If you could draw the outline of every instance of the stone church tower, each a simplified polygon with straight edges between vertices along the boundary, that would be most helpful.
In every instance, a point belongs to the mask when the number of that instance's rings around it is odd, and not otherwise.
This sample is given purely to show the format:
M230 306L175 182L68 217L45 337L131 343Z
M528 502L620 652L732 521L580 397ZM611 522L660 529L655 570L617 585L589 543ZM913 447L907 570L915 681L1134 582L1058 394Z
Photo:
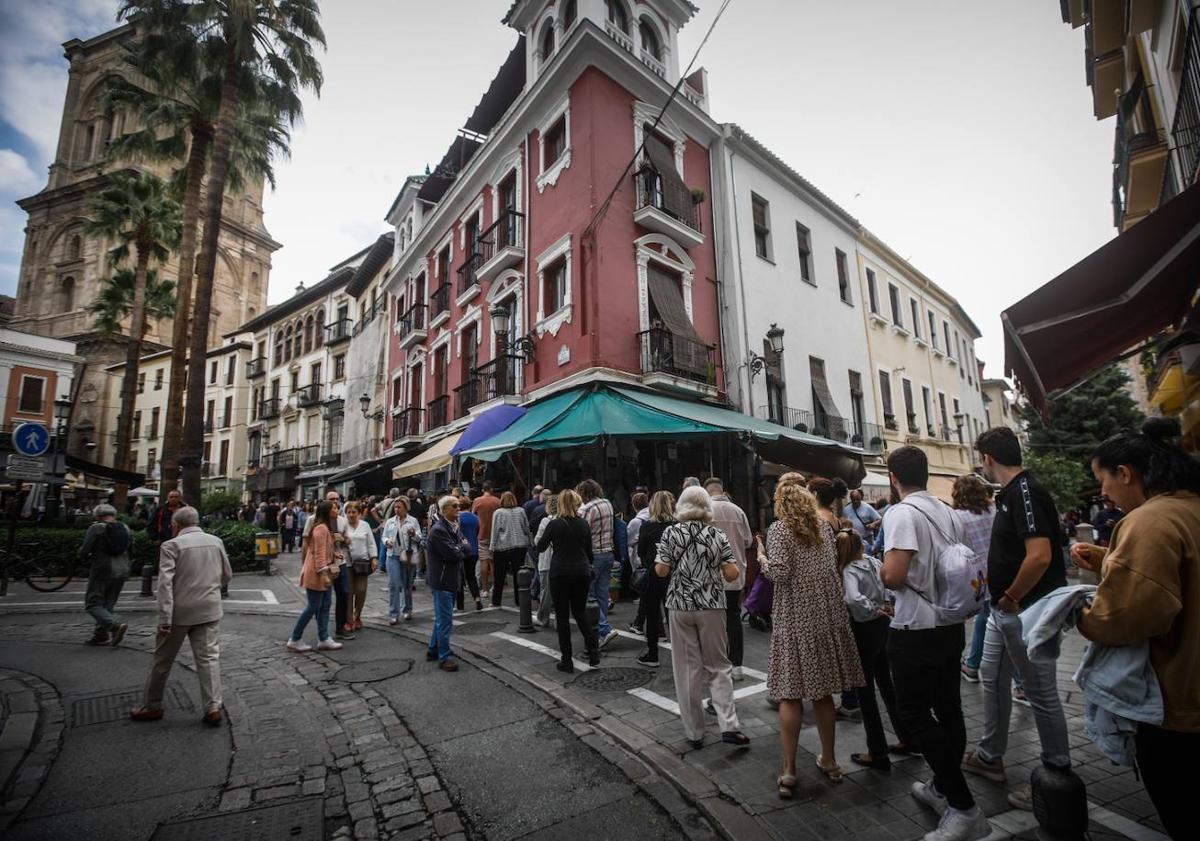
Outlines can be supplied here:
M111 273L105 257L114 243L90 238L83 233L83 221L95 196L106 186L108 173L131 167L149 169L167 177L168 167L106 160L108 142L132 128L133 114L105 112L100 101L107 77L123 70L122 46L132 35L132 27L123 26L85 41L73 39L63 45L71 66L55 158L44 190L17 203L29 216L11 328L77 342L77 353L88 360L79 382L71 424L70 452L81 457L112 450L100 444L116 432L106 428L106 397L120 391L109 387L106 366L124 360L124 344L97 334L87 307L98 296L102 280ZM225 195L209 336L212 344L265 310L272 253L280 247L263 226L262 184L257 182L240 194ZM145 339L145 354L169 347L172 338L172 320L150 323ZM173 280L179 276L175 258L158 268L160 277Z

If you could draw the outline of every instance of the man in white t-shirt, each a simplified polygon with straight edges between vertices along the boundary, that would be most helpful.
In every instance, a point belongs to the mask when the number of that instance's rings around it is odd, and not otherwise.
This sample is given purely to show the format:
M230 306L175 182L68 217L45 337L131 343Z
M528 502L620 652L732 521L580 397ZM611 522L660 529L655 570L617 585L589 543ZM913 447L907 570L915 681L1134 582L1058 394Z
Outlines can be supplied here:
M884 516L885 549L882 573L883 583L897 595L887 648L900 720L933 772L933 781L913 783L911 794L941 817L938 828L925 835L925 841L976 841L990 835L990 826L971 794L960 766L966 745L966 731L961 707L959 665L965 642L963 622L940 624L934 609L936 563L959 529L950 508L927 492L928 462L924 451L908 445L891 452L887 462L891 482L902 502L889 507Z

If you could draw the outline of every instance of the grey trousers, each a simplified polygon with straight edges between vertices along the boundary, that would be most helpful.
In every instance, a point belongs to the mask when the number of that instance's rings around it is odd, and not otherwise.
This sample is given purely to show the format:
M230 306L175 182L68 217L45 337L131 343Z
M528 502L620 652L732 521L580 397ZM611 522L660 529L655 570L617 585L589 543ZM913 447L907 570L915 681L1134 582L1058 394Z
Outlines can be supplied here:
M539 606L536 615L537 620L545 626L549 625L553 612L553 601L551 597L549 583L549 569L543 571L539 571L541 586Z
M168 676L185 638L190 642L198 676L203 710L207 712L220 707L222 702L221 683L219 669L219 621L191 626L174 626L170 634L157 640L151 671L145 690L145 708L160 709Z
M114 613L115 607L125 582L126 578L113 578L96 576L93 571L89 575L85 597L85 610L94 618L96 625L95 632L97 636L106 636L118 623Z
M1045 764L1061 768L1070 767L1070 761L1067 725L1058 690L1056 662L1031 662L1022 636L1022 624L1018 615L1007 614L993 606L987 624L979 677L984 691L984 732L977 751L982 760L993 762L1002 759L1006 749L1012 704L1011 686L1014 664L1023 679L1023 687L1032 708L1042 750L1041 757Z
M705 728L705 715L702 705L704 688L708 686L722 733L740 729L733 698L732 667L727 654L728 641L725 608L691 611L671 610L669 616L672 651L672 668L678 704L685 734L689 740L702 739Z

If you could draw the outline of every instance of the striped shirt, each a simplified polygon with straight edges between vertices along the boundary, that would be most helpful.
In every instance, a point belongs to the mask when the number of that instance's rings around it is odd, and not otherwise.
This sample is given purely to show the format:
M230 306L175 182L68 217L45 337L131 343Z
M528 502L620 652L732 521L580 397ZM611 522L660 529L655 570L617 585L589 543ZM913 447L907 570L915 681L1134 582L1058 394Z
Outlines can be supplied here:
M580 515L588 525L591 533L593 554L610 554L614 551L613 538L613 530L614 510L609 500L598 498L587 503L580 509Z
M986 563L991 539L995 509L990 506L984 513L978 514L962 509L955 509L953 513L959 523L962 530L962 542L970 548L976 554L978 558Z

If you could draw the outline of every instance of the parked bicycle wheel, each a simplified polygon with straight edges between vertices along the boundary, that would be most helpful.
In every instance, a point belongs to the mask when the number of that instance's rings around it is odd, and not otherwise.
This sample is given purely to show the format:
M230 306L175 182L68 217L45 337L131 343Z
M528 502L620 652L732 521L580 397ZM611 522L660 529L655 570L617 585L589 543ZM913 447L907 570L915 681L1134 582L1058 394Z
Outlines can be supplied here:
M47 556L34 556L17 562L14 566L16 571L10 570L10 576L15 579L22 577L31 588L40 592L51 592L61 589L72 579L75 571L73 563L59 559L53 559Z

